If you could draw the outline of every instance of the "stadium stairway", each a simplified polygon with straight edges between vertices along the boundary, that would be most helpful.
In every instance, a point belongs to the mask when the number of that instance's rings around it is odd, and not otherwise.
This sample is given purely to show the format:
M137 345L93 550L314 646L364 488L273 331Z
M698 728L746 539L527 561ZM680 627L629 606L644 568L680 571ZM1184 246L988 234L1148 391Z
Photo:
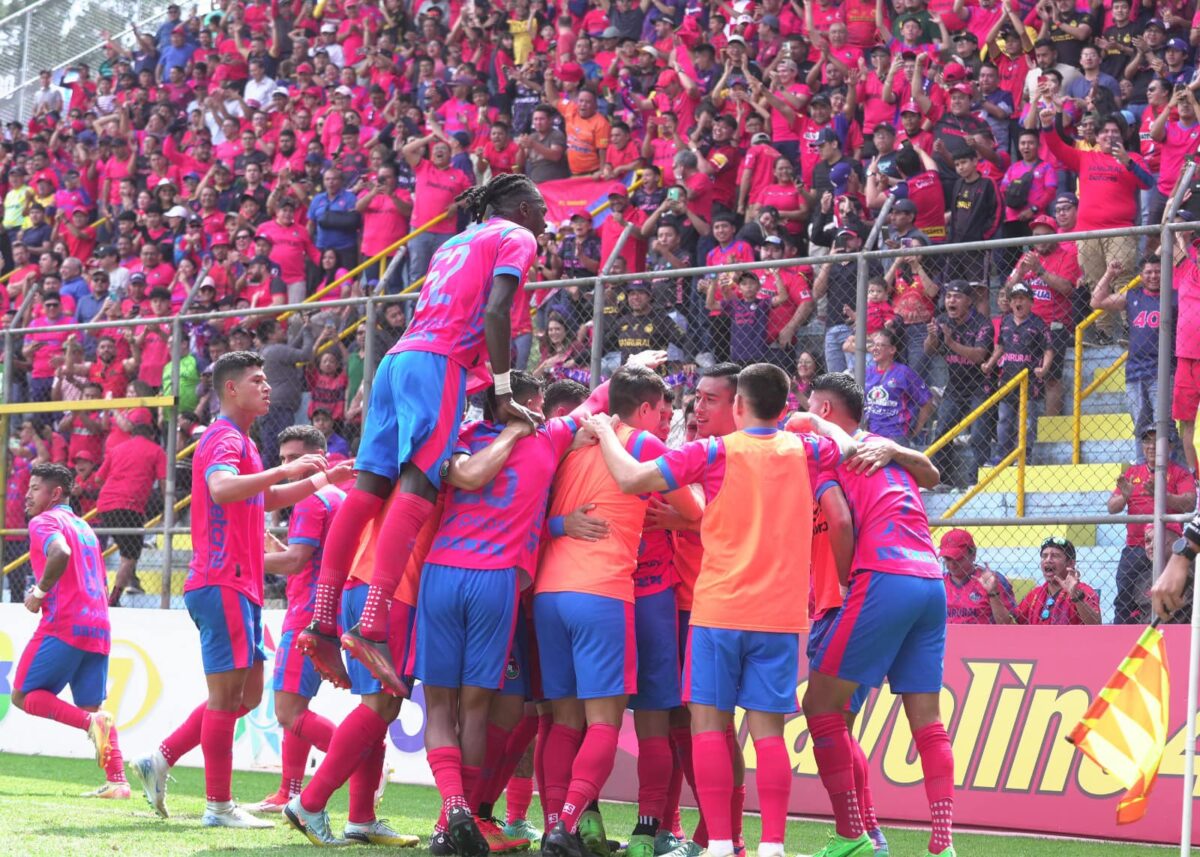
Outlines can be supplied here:
M1073 354L1068 354L1064 370L1067 393L1064 415L1055 417L1039 416L1037 438L1026 473L1025 516L1063 517L1106 514L1106 501L1118 478L1134 454L1133 425L1124 396L1124 368L1117 370L1083 403L1081 427L1081 465L1072 465ZM1009 577L1019 598L1042 579L1038 549L1043 539L1054 534L1068 538L1077 546L1077 564L1083 581L1099 590L1104 621L1111 621L1116 568L1126 533L1124 524L1076 525L970 527L978 547L978 561ZM960 518L1016 518L1017 508L1017 468L1013 465L954 515ZM1111 346L1084 349L1083 383L1086 387L1097 370L1110 366L1125 349ZM924 501L930 518L937 518L962 497L962 492L924 492ZM935 542L949 528L934 529ZM967 452L965 445L955 444L960 455ZM991 471L982 469L981 480Z

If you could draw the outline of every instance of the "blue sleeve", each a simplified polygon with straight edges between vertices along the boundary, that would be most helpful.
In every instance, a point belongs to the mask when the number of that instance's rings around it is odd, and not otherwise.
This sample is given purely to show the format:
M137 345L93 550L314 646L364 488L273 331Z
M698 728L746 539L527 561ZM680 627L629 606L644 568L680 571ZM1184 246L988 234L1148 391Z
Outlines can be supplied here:
M552 537L558 538L565 536L565 516L552 516L548 521L548 529Z

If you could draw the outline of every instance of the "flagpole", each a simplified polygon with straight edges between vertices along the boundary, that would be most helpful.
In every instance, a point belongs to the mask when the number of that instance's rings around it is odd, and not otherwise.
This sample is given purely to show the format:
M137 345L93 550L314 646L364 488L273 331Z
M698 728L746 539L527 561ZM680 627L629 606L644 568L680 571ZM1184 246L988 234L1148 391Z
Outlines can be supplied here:
M1193 806L1193 795L1195 783L1195 775L1197 720L1196 716L1198 684L1200 684L1200 592L1193 590L1190 639L1188 682L1188 689L1185 701L1187 708L1187 736L1181 819L1181 834L1180 853L1181 857L1190 857L1191 853Z

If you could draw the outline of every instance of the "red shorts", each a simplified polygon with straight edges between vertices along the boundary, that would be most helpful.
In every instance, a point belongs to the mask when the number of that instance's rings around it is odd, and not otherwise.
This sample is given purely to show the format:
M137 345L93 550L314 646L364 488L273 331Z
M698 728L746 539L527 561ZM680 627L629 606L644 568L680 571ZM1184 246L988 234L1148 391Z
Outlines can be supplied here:
M1200 360L1178 357L1173 386L1172 419L1191 422L1195 421L1198 409L1200 409Z

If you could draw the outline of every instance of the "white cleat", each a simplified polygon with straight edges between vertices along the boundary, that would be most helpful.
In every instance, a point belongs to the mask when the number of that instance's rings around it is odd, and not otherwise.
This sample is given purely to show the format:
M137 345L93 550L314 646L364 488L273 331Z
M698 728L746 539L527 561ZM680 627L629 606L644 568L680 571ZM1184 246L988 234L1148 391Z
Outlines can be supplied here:
M141 785L147 802L161 818L169 818L166 805L167 783L170 778L169 773L170 767L160 751L156 750L151 754L129 762L130 771Z
M201 820L202 825L208 827L220 827L244 829L267 829L276 827L270 820L256 818L231 801L225 802L208 802L206 810Z

